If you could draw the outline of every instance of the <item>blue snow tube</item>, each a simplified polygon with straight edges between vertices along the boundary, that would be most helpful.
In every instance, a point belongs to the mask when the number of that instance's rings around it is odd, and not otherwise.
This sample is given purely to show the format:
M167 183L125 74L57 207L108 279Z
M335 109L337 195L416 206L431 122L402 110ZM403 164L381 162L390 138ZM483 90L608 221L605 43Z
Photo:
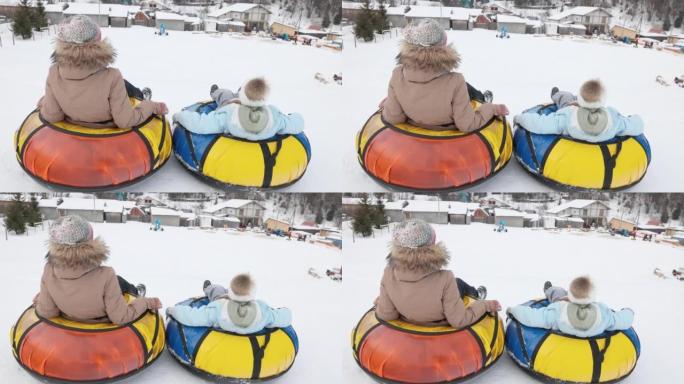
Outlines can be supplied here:
M190 371L202 377L221 382L247 382L268 380L284 375L294 363L299 347L298 337L293 327L277 328L267 328L257 333L244 335L229 332L214 328L185 326L169 316L167 326L167 349L177 362ZM205 297L188 299L178 304L199 308L207 305L210 301Z
M173 148L176 158L193 175L208 183L224 189L235 188L251 188L274 189L287 187L297 182L306 172L311 156L311 147L307 137L303 132L295 135L277 135L268 139L257 141L252 141L228 135L216 134L197 134L189 131L176 122L173 134ZM204 114L214 111L217 107L216 102L204 102L191 105L185 109Z
M515 318L509 317L505 334L506 352L520 368L535 377L547 382L560 383L612 383L622 380L631 374L635 367L640 354L640 341L633 328L623 331L605 332L594 337L582 338L546 329L529 327L518 322ZM544 299L529 301L523 304L535 308L542 308L549 305L549 300Z
M606 142L592 143L560 135L532 133L516 123L513 141L515 158L524 169L537 178L553 186L568 189L613 191L628 188L638 183L645 175L651 160L651 151L649 143L644 135L634 136L619 136ZM535 113L546 115L556 112L558 107L554 104L536 106L525 111L527 113Z

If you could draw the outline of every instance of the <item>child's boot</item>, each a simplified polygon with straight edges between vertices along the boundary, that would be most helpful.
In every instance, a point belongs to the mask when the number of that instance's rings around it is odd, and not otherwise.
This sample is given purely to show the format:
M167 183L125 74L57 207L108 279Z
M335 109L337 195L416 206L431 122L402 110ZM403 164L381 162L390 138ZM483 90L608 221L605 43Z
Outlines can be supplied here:
M478 296L477 300L482 300L486 299L487 295L487 290L485 286L480 286L477 288Z
M145 297L146 295L146 286L143 284L139 284L135 286L138 292L138 296L141 297Z
M491 103L493 100L493 94L490 90L486 90L483 94L484 97L484 101L487 103Z
M150 88L148 87L146 87L142 89L143 97L144 95L144 100L148 100L148 101L152 99L152 92Z

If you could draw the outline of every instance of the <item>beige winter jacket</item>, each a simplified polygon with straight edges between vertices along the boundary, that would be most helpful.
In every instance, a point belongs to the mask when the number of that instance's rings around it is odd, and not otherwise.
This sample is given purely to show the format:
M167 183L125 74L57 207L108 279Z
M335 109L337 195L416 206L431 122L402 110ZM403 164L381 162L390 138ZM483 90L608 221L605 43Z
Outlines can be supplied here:
M101 42L78 45L57 42L53 56L54 64L50 67L46 82L45 94L38 103L41 115L47 122L56 122L64 120L80 125L94 128L109 127L129 128L141 124L154 113L155 105L152 101L144 101L133 107L129 100L122 75L118 69L108 67L114 60L115 54L113 49L106 40Z
M148 308L148 299L138 298L127 304L120 288L115 271L110 267L100 266L107 259L108 249L100 239L96 239L73 246L50 244L50 251L43 272L40 291L36 303L36 311L41 317L49 318L61 315L69 319L90 323L109 322L120 324L131 322L143 314Z
M454 71L461 59L451 46L437 47L421 47L404 43L397 58L398 64L391 76L387 97L383 105L382 117L390 124L409 123L430 129L439 130L457 129L466 133L480 128L494 116L493 104L483 104L475 111L471 106L467 86L463 75Z
M486 308L483 301L474 301L469 306L465 307L456 283L454 274L450 271L441 269L449 259L444 247L439 243L429 250L409 250L401 251L393 248L388 265L385 269L381 283L380 293L376 301L376 315L379 319L387 321L401 319L415 324L427 326L449 325L455 328L463 328L472 324L485 314Z

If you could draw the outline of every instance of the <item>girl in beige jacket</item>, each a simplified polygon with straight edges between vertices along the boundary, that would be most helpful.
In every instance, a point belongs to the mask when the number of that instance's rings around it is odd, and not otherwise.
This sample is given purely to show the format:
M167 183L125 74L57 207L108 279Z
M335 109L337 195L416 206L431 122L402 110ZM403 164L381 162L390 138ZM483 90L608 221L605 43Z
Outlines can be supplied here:
M86 16L78 15L67 20L58 26L54 52L52 56L53 63L49 70L44 95L37 104L41 115L46 121L53 123L64 120L76 124L92 128L109 127L129 128L142 124L153 114L164 114L168 112L166 104L150 101L151 93L148 87L142 91L125 81L119 69L108 67L114 62L116 55L114 49L107 40L102 40L99 26ZM128 97L135 97L143 101L133 108Z
M91 323L110 322L117 324L129 323L142 315L147 311L162 308L159 298L145 298L145 285L134 286L116 274L113 268L101 265L107 260L109 251L101 238L93 238L93 230L89 223L79 216L64 216L55 221L50 229L49 251L41 280L40 291L34 301L36 311L39 316L46 318L61 316L72 320ZM126 293L138 297L129 302L123 297Z
M485 300L487 291L485 287L474 288L455 276L452 271L443 269L449 264L448 252L442 243L435 243L435 233L433 227L421 220L409 220L399 224L394 231L391 251L381 282L380 293L375 303L375 310L377 318L387 321L401 319L411 323L426 326L448 325L455 328L464 328L476 322L487 312L495 313L502 308L497 300ZM466 295L477 300L466 307L462 299Z
M461 73L455 72L460 62L460 57L451 44L447 44L447 34L435 20L427 19L415 25L406 26L404 33L405 38L401 45L401 50L397 57L397 63L390 80L387 98L381 102L382 116L389 124L409 123L433 130L451 130L456 129L467 132L479 129L495 116L508 115L508 108L502 104L490 104L491 92L487 91L488 95L484 95L468 84ZM484 103L476 111L470 106L471 98Z

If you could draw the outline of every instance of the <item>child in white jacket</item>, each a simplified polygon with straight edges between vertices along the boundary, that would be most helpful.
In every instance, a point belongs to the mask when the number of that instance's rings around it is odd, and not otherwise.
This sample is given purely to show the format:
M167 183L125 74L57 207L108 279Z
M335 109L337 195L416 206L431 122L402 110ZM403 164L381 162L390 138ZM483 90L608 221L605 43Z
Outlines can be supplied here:
M291 325L292 318L291 311L287 308L271 308L264 301L254 299L255 287L254 282L248 274L239 274L232 279L229 290L217 284L213 284L208 280L204 282L203 290L210 301L206 306L195 308L184 305L177 305L168 309L166 313L184 325L191 326L212 327L239 334L250 334L258 332L266 328L282 328Z
M547 299L551 304L542 308L534 308L524 305L509 308L507 312L525 326L549 329L580 337L590 337L598 335L606 331L621 330L629 329L633 324L634 312L630 309L622 309L616 312L612 310L606 305L595 301L593 283L589 277L584 276L573 279L568 291L561 287L552 286L551 282L545 282L544 291Z
M525 112L515 116L514 122L531 132L539 134L550 134L563 135L592 143L608 141L618 136L637 136L643 133L644 127L643 121L639 115L622 116L615 108L605 106L605 90L602 83L598 80L589 80L583 84L577 97L568 92L558 91L555 87L552 93L552 99L559 108L556 112L546 115L542 115L535 112Z
M269 89L268 85L263 78L254 78L249 81L235 93L226 89L221 89L213 84L210 94L218 106L216 110L206 114L202 114L191 110L184 110L174 115L174 121L180 124L189 131L200 134L226 134L252 141L256 141L268 139L278 134L298 134L304 130L304 122L302 117L299 113L284 114L274 106L266 104L266 99Z

